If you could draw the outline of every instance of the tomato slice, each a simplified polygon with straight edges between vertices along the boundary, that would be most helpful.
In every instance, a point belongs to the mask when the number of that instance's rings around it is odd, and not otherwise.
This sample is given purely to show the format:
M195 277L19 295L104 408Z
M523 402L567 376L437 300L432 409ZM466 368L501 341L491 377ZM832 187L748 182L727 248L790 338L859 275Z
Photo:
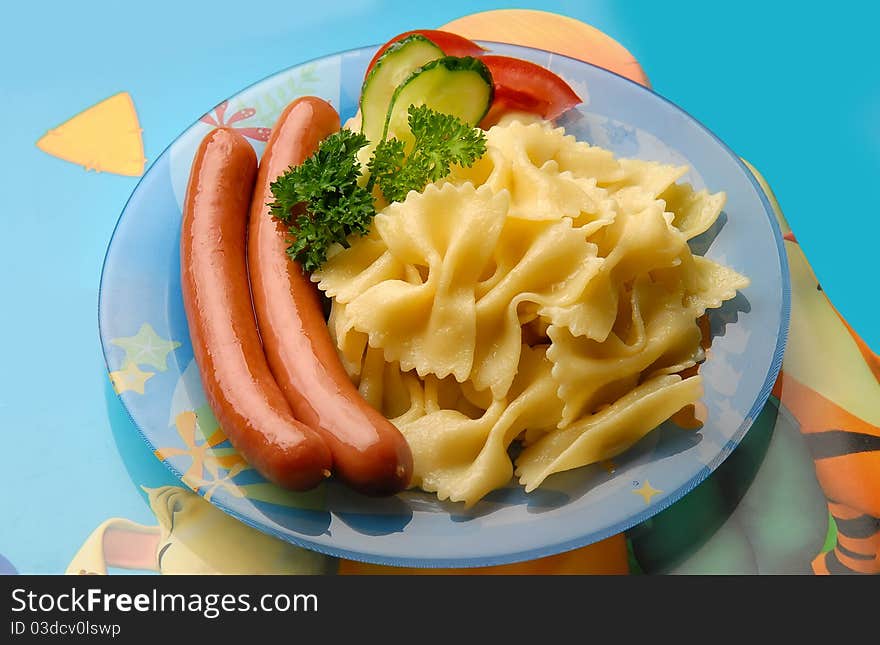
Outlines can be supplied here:
M495 85L493 101L488 111L478 125L485 130L496 124L503 115L512 112L524 112L537 115L541 115L550 111L549 101L541 100L529 94L517 91L505 86Z
M373 57L368 66L365 76L369 74L379 57L394 43L412 34L419 34L431 41L441 49L446 56L479 56L486 51L483 47L468 39L453 33L440 30L431 30L421 29L408 31L397 35L380 47Z
M492 75L495 87L495 97L489 113L482 123L487 123L491 117L497 120L504 112L518 110L536 114L545 119L554 119L583 101L562 78L545 68L529 61L505 56L493 55L485 55L480 58L489 69Z

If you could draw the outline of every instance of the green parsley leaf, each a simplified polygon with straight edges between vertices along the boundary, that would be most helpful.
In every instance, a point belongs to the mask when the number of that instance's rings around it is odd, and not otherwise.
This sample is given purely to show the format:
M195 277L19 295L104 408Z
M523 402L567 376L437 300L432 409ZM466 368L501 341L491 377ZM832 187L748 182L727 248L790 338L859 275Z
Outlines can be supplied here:
M362 235L367 233L375 211L372 195L369 190L358 185L361 170L356 153L369 143L363 134L347 130L341 130L324 139L314 154L298 166L292 167L269 186L275 199L269 205L272 216L292 224L290 231L295 237L288 249L288 254L300 263L305 271L315 271L326 261L327 251L334 242L348 247L347 236L356 233ZM294 208L304 203L304 212L294 216Z
M428 183L439 180L449 174L452 165L470 166L486 152L486 139L484 131L472 127L454 116L435 111L424 105L414 106L408 108L408 121L413 140L412 150L406 155L404 142L391 138L378 144L368 165L371 175L370 184L376 183L388 201L402 201L410 190L422 191Z

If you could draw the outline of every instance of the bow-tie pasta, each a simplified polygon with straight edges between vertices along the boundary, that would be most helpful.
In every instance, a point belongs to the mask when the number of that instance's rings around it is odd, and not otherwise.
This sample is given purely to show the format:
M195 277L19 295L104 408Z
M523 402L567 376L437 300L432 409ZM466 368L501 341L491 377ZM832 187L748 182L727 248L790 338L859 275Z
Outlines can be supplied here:
M408 440L414 456L414 485L469 506L516 475L528 492L540 485L548 475L614 457L702 394L701 378L693 368L705 359L699 318L748 285L748 279L729 268L692 254L687 241L711 228L723 208L725 197L679 183L688 167L616 158L609 151L576 140L548 122L507 120L487 131L487 153L470 168L454 168L450 176L379 211L369 234L333 251L327 263L311 277L331 301L330 330L346 369L366 400L390 418ZM513 464L508 448L517 440L524 446Z

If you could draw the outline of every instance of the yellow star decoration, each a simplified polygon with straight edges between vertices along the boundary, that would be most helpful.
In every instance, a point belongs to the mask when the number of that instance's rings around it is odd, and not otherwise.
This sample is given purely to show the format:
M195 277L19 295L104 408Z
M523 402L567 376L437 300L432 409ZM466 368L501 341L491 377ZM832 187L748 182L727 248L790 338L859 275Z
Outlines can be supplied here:
M110 343L125 349L125 362L151 366L160 371L165 371L167 367L167 355L182 344L178 342L161 338L148 323L143 323L135 336L111 339Z
M109 376L112 384L117 394L121 394L127 391L133 391L139 394L144 394L144 389L146 381L155 375L155 373L142 371L135 363L129 362L122 369L110 372Z
M245 496L244 492L236 485L232 481L239 473L249 468L249 465L241 459L238 455L233 455L240 460L240 463L235 463L229 468L225 476L220 476L218 466L223 459L211 459L205 462L205 467L211 475L212 479L194 478L191 480L183 480L196 492L203 491L205 499L210 501L215 492L219 489L224 489L234 496L240 498Z
M157 449L154 453L158 459L164 461L171 457L184 455L192 458L192 463L182 476L183 481L196 492L203 492L205 498L209 500L218 489L223 488L236 497L244 497L243 493L231 480L250 465L232 448L222 449L214 448L226 440L226 436L218 426L203 442L197 443L198 418L194 411L185 411L176 416L175 423L178 433L187 448L170 447ZM225 475L220 475L220 468L227 471Z
M652 497L665 491L653 488L649 481L645 480L641 487L630 491L633 493L642 496L646 505L650 503Z

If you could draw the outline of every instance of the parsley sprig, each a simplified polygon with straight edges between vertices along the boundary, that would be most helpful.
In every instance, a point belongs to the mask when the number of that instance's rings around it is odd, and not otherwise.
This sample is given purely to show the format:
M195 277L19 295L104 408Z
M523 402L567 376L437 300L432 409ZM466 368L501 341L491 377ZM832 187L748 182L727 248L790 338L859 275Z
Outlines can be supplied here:
M269 204L272 216L289 223L294 238L286 252L300 263L305 271L315 271L326 261L328 248L335 242L349 248L348 236L366 234L376 211L372 188L377 185L387 202L402 201L410 190L422 191L429 182L440 180L449 174L452 165L470 166L486 152L485 134L453 116L437 112L425 106L409 106L408 121L413 140L412 148L407 155L404 141L393 138L378 143L367 165L371 177L364 187L360 182L362 170L357 153L369 143L364 134L343 129L324 139L314 154L276 179L270 187L275 200Z
M375 180L387 201L402 201L410 190L422 190L428 183L439 180L448 175L453 164L470 166L486 152L486 138L482 131L471 127L454 116L440 113L423 105L408 107L408 124L414 141L410 155L404 155L405 143L393 137L379 143L368 165L371 175L371 182Z
M373 198L369 190L357 184L361 169L356 153L369 143L363 134L347 130L341 130L324 139L315 153L298 166L292 167L269 185L275 200L269 204L271 215L283 221L291 223L290 230L295 236L287 251L290 256L300 262L306 271L314 271L325 262L328 248L334 241L348 247L347 238L354 233L365 234L375 213ZM305 209L294 216L295 206L304 203Z

